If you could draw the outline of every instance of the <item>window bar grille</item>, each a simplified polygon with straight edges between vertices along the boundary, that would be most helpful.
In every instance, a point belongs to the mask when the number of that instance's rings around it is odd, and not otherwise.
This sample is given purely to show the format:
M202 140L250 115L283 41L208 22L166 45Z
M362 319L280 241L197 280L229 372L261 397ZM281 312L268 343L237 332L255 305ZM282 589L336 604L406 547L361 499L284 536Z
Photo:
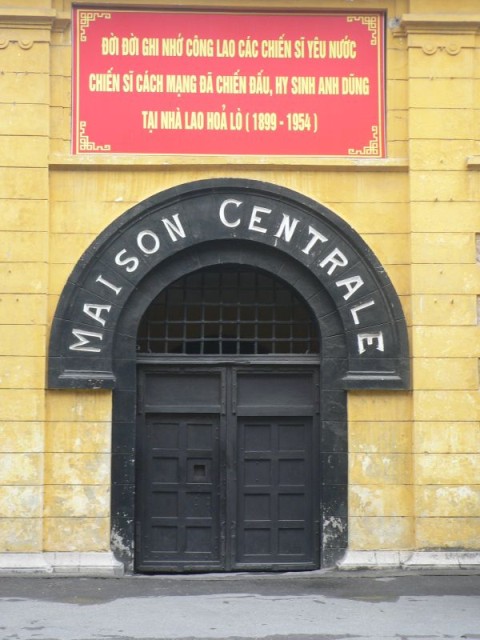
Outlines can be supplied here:
M222 267L204 269L177 281L159 295L150 306L140 324L138 336L137 349L140 353L215 354L287 354L316 353L319 349L316 326L309 308L288 286L274 277L243 267L238 270Z

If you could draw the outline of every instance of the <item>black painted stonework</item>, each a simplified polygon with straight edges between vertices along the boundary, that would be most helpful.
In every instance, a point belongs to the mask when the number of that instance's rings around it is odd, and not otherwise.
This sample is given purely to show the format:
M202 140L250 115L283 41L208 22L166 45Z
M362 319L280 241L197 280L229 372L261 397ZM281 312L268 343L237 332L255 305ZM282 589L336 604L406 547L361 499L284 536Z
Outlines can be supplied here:
M134 569L135 539L142 539L135 498L139 475L136 460L139 444L136 431L143 400L137 395L137 366L146 366L136 355L137 332L140 320L156 296L172 283L190 273L219 264L249 266L271 274L293 287L311 310L320 331L320 356L306 356L320 368L319 436L316 462L320 504L319 565L331 566L341 558L347 547L347 490L348 482L346 389L406 389L409 385L409 359L406 326L399 300L381 264L355 231L336 215L319 204L287 189L255 181L220 179L192 183L165 191L132 208L106 229L83 255L64 289L53 322L49 349L49 388L113 388L112 475L112 549L130 571ZM244 365L257 356L242 357Z
M313 307L316 297L330 300L330 309L317 311L323 339L328 333L329 314L338 314L341 320L342 339L348 353L335 372L343 388L409 388L408 344L404 316L395 291L382 266L357 233L338 216L321 205L301 195L280 187L255 181L220 179L196 182L171 189L148 199L127 212L105 230L82 256L63 290L53 323L50 342L48 384L50 388L114 388L121 374L114 364L132 358L132 342L136 338L137 322L126 327L121 318L132 303L132 296L136 296L138 308L146 308L158 291L145 290L144 284L150 274L164 264L167 279L168 266L176 256L211 243L231 251L232 260L240 245L252 247L260 254L270 247L281 258L288 258L314 276L314 286L305 300ZM332 350L323 350L323 356L338 359L337 349L332 342ZM295 286L286 267L276 274ZM190 271L200 268L192 253Z

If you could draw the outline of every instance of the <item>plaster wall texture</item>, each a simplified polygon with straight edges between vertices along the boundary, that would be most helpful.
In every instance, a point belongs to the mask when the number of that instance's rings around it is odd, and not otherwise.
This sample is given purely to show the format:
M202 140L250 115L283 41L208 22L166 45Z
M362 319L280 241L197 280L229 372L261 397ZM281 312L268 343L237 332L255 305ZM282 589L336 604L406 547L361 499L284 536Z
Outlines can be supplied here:
M227 158L141 157L72 156L70 152L71 84L71 4L69 0L23 0L13 9L0 2L0 324L0 553L109 551L110 523L111 392L104 391L46 391L45 373L50 323L65 281L81 254L107 225L136 203L171 186L204 178L233 177L258 179L291 188L328 206L359 232L384 265L401 300L409 327L413 377L411 391L351 391L348 398L349 442L349 548L356 551L479 550L480 544L479 312L480 86L480 15L476 0L463 0L461 13L451 0L361 0L349 9L386 9L387 161L353 160L335 162L320 158L307 162L297 158ZM303 8L345 9L345 3L303 0ZM259 4L241 0L235 4L251 10ZM212 8L228 8L230 3L213 0ZM277 0L278 9L292 8L289 1Z

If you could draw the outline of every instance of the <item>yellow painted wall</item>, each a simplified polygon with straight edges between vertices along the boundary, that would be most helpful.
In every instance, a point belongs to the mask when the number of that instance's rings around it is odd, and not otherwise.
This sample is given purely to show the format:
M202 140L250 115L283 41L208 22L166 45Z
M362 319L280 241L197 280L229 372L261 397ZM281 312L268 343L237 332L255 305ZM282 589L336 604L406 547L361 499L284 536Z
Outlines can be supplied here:
M480 292L479 246L480 154L480 14L477 0L463 0L461 13L454 0L358 0L348 4L348 10L387 10L387 160L210 157L205 159L171 157L74 156L70 155L71 7L70 0L20 0L16 5L0 0L0 411L0 552L97 551L109 550L110 439L111 394L104 391L45 391L45 363L50 323L65 280L86 247L108 225L131 206L172 185L209 177L256 178L302 192L335 211L360 233L384 265L400 297L410 329L413 381L412 392L349 392L349 516L350 548L358 550L480 549L480 465L478 296ZM293 8L346 9L345 1L300 0ZM259 0L213 1L211 7L259 8ZM263 3L269 7L292 8L290 0ZM145 6L144 1L96 3ZM203 7L204 0L183 3Z
M480 349L477 303L480 286L480 270L476 253L479 225L480 174L469 165L468 158L478 154L480 137L479 102L479 31L461 23L462 15L454 14L450 27L431 29L425 20L412 19L408 27L410 125L411 134L409 143L410 175L412 273L411 277L413 381L413 470L415 529L415 545L420 548L480 548L479 400L478 358ZM420 11L417 1L411 9ZM453 3L445 9L453 12Z

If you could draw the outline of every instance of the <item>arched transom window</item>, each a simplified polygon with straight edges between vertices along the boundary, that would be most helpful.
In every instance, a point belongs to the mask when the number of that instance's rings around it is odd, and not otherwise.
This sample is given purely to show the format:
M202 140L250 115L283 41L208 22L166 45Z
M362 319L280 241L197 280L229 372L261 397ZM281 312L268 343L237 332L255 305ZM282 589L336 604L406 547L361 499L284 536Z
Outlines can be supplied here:
M181 278L160 293L147 310L139 326L137 348L138 354L231 355L260 354L308 354L320 352L316 323L309 308L290 286L281 280L262 271L242 266L222 266L205 268Z

